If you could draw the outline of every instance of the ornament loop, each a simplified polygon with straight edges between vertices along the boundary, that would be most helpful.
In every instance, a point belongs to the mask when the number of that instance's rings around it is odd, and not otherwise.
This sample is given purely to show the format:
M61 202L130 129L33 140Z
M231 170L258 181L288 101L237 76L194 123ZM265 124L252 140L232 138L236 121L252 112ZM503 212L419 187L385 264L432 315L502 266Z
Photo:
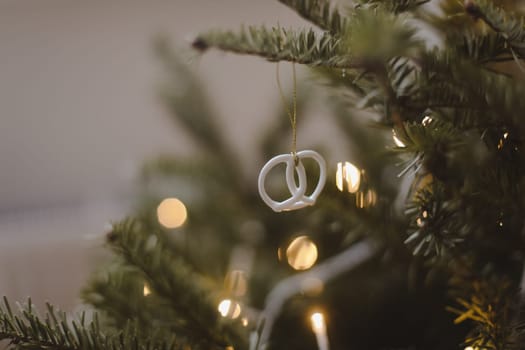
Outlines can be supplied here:
M317 152L309 150L305 150L292 154L284 154L276 156L266 163L259 174L258 185L260 195L264 202L272 209L277 212L300 209L304 207L313 205L324 187L326 180L326 164L323 158ZM286 181L291 197L283 201L279 202L272 199L268 194L265 187L265 181L266 177L271 170L280 163L286 163L286 171L285 175ZM318 182L312 194L306 195L307 180L305 170L300 159L311 158L317 162L320 170ZM296 184L295 177L295 172L297 172L299 184Z

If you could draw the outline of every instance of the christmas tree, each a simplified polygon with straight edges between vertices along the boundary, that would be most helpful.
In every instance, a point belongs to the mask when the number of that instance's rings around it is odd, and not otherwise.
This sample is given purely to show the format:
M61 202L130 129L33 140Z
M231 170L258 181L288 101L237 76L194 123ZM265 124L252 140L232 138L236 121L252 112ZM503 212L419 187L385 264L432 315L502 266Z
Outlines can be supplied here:
M280 212L271 210L260 197L254 179L247 178L217 124L217 118L197 77L164 40L156 46L167 72L162 97L178 125L182 125L201 147L198 155L186 158L164 155L144 165L137 208L130 217L114 224L106 239L114 257L93 276L83 291L83 298L96 312L69 317L52 306L40 317L30 302L14 311L5 298L0 313L0 339L8 339L13 349L471 349L525 349L522 312L524 273L525 158L523 153L525 96L525 26L518 1L495 2L487 0L430 2L426 0L359 0L339 7L325 0L279 0L313 25L311 29L300 30L249 26L235 31L214 30L197 36L192 47L200 53L215 49L307 66L315 77L282 99L296 102L296 108L281 109L261 137L261 166L276 154L288 154L293 161L286 182L282 167L271 172L261 186L278 199L302 190L304 208ZM326 102L351 149L352 159L316 164L295 149L295 118L321 90L331 97ZM325 188L316 201L306 198L327 171Z

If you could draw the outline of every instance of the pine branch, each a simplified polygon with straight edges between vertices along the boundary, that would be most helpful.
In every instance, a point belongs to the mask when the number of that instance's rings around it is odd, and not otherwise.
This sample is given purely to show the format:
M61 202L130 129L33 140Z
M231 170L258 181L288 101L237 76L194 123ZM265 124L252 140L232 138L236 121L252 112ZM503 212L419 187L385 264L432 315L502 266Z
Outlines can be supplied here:
M138 271L132 269L120 261L115 261L111 266L93 276L87 287L82 292L82 297L85 302L95 307L103 317L103 326L107 329L117 330L122 329L132 320L137 327L137 336L147 338L154 334L156 339L168 339L175 334L181 347L186 346L196 347L196 340L202 335L192 331L178 313L174 312L168 303L156 293L149 291L150 295L145 293L146 288L150 288L142 274Z
M239 344L244 344L232 328L229 329L219 322L219 317L214 304L210 298L212 291L217 289L215 285L196 273L188 266L183 258L173 254L166 242L167 238L162 233L142 232L139 222L129 220L114 225L113 231L108 235L108 242L113 250L120 256L129 268L136 269L142 273L151 289L171 307L178 317L187 322L187 336L198 334L198 338L192 340L197 343L204 344L210 348L222 348L230 344L232 340Z
M11 347L18 349L36 350L41 349L66 350L124 350L131 349L142 350L179 349L174 339L164 341L153 338L139 338L133 325L129 322L121 331L109 336L102 333L97 315L95 313L93 321L87 321L85 314L81 315L80 320L69 320L63 312L55 311L52 305L47 304L47 311L43 320L35 312L34 307L29 299L26 306L20 309L21 315L14 314L6 298L4 296L4 305L0 307L0 339L9 339Z
M492 1L483 0L479 0L474 2L469 2L466 7L466 11L475 18L478 18L482 20L495 32L501 35L501 36L505 41L510 51L514 51L516 54L516 59L523 59L525 56L525 22L523 17L517 17L512 15L500 8L496 7Z
M458 55L470 58L482 64L486 63L512 59L512 56L503 56L507 51L504 37L499 33L489 33L485 35L480 35L474 31L465 31L453 36L452 43L453 46Z
M414 10L418 8L422 5L429 2L431 0L370 0L360 0L359 2L363 5L371 7L382 7L386 9L391 12L398 14L400 13Z
M240 54L254 55L263 57L272 62L287 61L314 66L325 66L339 68L347 68L354 67L359 64L353 61L344 48L341 40L333 37L327 33L318 34L312 30L295 31L276 28L254 27L250 26L237 33L230 31L213 31L199 35L193 43L193 47L202 51L212 47Z
M343 31L346 25L346 19L342 16L338 10L333 8L329 0L279 0L280 2L293 9L302 17L324 30L328 31L333 35L337 35Z
M462 291L458 290L454 293L466 296L455 299L460 307L447 307L449 311L458 315L453 323L458 324L469 321L475 325L465 340L465 346L470 346L474 348L492 350L517 350L523 348L520 341L524 333L523 326L513 316L520 312L513 309L517 307L516 300L517 293L508 277L494 274L490 277L456 276L452 283L457 288L467 288Z

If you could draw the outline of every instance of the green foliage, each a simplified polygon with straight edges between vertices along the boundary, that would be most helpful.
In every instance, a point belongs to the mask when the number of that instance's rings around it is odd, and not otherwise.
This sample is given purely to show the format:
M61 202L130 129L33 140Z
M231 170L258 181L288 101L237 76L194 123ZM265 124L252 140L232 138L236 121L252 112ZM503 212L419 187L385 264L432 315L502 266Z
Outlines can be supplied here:
M295 47L303 54L279 55L281 48L276 42L268 39L271 35L268 30L252 30L250 40L258 48L244 49L244 35L216 33L212 41L200 36L198 42L227 51L259 55L272 60L285 60L312 65L344 98L350 107L362 108L377 115L382 124L392 125L405 146L395 150L406 162L400 175L412 175L414 179L408 198L406 216L409 220L404 240L412 254L425 256L430 266L445 266L463 309L461 318L470 318L477 323L465 343L478 348L508 349L516 343L515 320L520 316L511 311L516 288L519 284L523 261L510 256L523 256L522 220L519 215L525 208L523 192L525 159L521 151L525 128L521 113L524 109L525 84L514 73L497 63L508 61L521 68L525 41L523 19L487 0L479 0L451 6L449 1L445 12L455 11L453 16L444 16L423 10L420 1L362 1L333 24L330 7L327 3L308 2L302 5L297 2L286 2L299 14L328 32L322 35L338 42L335 51L321 53L303 44ZM425 47L416 36L417 20L430 24L442 38L443 45L433 48ZM489 293L503 278L509 287L498 289L497 295ZM343 54L349 58L346 64L331 64ZM349 123L341 112L340 123L347 131ZM431 117L431 122L422 123L424 117ZM462 266L461 273L455 268L459 262Z
M423 5L429 2L431 0L389 0L383 1L379 0L360 0L359 3L367 7L375 8L382 7L386 9L391 12L398 14L403 12L415 10L419 8L419 6Z
M212 294L219 288L209 278L199 274L190 266L183 253L177 254L177 249L163 232L145 230L138 221L127 220L115 225L108 235L108 244L118 258L119 268L114 267L92 282L91 287L84 292L84 299L105 312L115 326L119 327L130 319L137 319L144 335L153 332L168 334L174 333L196 348L223 348L232 343L242 345L242 340L232 327L220 322ZM144 285L148 286L152 294L146 296L142 294Z
M339 39L334 38L326 32L320 34L313 30L294 31L278 27L270 29L263 27L253 27L249 26L238 33L230 31L213 31L199 35L192 45L199 49L207 49L213 47L232 52L261 56L270 61L290 61L314 66L319 65L342 68L349 67L354 64L343 46L343 42Z
M334 35L336 35L342 32L346 25L344 16L341 15L338 9L334 8L330 2L326 0L279 0L279 1L295 10L299 15L308 20L322 29L327 31Z
M525 25L524 18L515 16L502 9L495 6L492 1L480 0L468 6L467 11L473 17L482 19L494 32L495 32L501 35L507 45L508 49L512 52L515 50L519 53L521 58L525 52Z
M56 310L48 303L45 318L38 317L30 299L24 307L20 307L20 314L15 314L4 296L4 304L0 309L0 339L9 339L11 349L35 349L76 350L76 349L89 350L117 349L156 350L181 349L173 336L159 339L155 333L138 336L136 325L130 322L113 334L108 336L102 332L96 313L92 321L88 321L86 315L82 314L79 320L68 320L65 313Z
M371 261L324 287L323 295L311 296L306 291L286 303L268 348L312 349L315 345L310 329L302 321L313 305L324 304L332 314L329 333L337 348L419 348L440 350L454 348L464 339L462 346L496 350L518 349L523 343L523 318L516 305L524 267L525 154L522 147L525 136L525 84L521 71L525 50L525 22L511 9L500 8L488 0L442 1L443 14L427 9L424 0L362 0L342 10L325 0L279 0L318 28L299 30L248 26L236 31L211 30L198 36L192 46L202 52L212 48L236 53L259 56L271 62L286 61L308 65L334 96L329 100L352 161L362 170L360 187L356 193L339 191L331 175L324 191L313 208L276 215L259 202L253 180L246 177L215 122L217 118L201 84L164 40L156 45L167 75L160 93L177 126L182 126L201 148L188 159L165 154L147 163L143 169L142 200L133 218L116 224L107 239L115 258L91 279L83 297L100 312L101 321L69 323L62 317L57 321L51 308L44 321L34 315L30 306L21 316L14 316L8 305L0 311L1 337L11 340L16 349L46 348L67 349L100 348L165 349L190 347L194 349L248 349L248 332L258 332L256 319L272 286L292 273L282 255L290 237L306 233L318 243L320 263L367 236L384 248ZM154 212L161 198L172 194L172 188L193 193L187 197L189 220L181 229L167 230L158 223ZM255 255L244 295L235 295L223 281L233 254L241 248ZM263 135L259 156L265 159L281 151L289 132L288 120L279 107L278 119ZM250 324L244 329L238 320L225 321L216 311L217 302L228 296L241 304ZM298 95L300 109L317 94L315 89ZM426 26L434 30L436 45L426 43ZM390 139L392 130L405 146L394 147ZM445 303L457 316L455 329L450 314L445 314ZM286 186L274 184L275 194L286 194ZM317 173L310 164L305 164L308 174ZM143 294L145 284L152 290L149 296Z

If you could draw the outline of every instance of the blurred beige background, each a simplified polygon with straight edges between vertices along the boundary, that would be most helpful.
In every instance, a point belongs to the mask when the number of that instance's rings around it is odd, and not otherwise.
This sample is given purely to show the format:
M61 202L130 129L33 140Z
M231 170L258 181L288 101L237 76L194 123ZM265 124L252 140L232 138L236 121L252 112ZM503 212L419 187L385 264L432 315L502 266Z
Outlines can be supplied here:
M78 293L101 253L102 235L108 222L122 218L133 201L133 182L142 160L162 152L191 154L192 143L167 117L155 94L155 88L161 80L159 64L152 53L151 42L156 35L165 34L183 48L194 33L211 28L237 28L242 24L306 26L304 22L276 1L240 0L76 0L0 0L0 293L21 301L31 295L38 305L47 299L67 310L73 310L78 303ZM247 174L255 181L262 161L250 156L256 146L253 136L266 119L274 116L279 103L274 76L275 66L260 59L211 52L203 57L194 56L191 63L203 78L220 115L220 126L226 130L233 148L246 164ZM333 131L325 122L300 135L298 144L314 144Z

